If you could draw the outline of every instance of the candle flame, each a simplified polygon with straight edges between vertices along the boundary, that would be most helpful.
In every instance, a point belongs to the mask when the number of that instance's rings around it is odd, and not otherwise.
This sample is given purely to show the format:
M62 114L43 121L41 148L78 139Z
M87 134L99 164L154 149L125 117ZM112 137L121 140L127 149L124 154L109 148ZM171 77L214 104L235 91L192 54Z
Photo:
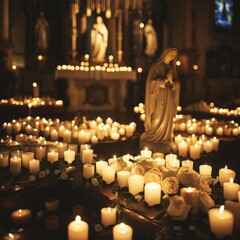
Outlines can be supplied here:
M233 182L233 178L231 176L230 181L231 185Z
M219 213L222 214L223 214L224 210L224 205L222 205L219 209Z
M226 164L225 169L227 169L227 165Z
M110 214L111 211L111 207L108 207L107 210Z
M78 214L75 218L75 220L78 224L79 223L81 222L81 218Z
M120 223L120 231L122 232L126 231L126 225L124 223Z
M14 235L12 233L8 233L8 237L10 238L14 238Z

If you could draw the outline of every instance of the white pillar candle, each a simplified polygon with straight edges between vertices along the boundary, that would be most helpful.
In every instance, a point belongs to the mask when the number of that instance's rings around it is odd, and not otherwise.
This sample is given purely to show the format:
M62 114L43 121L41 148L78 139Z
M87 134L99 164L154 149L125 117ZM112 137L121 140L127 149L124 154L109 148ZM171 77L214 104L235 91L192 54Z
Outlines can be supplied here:
M199 159L200 157L201 150L200 146L196 143L197 144L190 145L190 158L194 160Z
M63 132L63 142L66 143L71 143L72 135L72 131L71 131L67 129L64 131Z
M128 187L128 178L130 175L130 171L122 170L123 171L118 171L117 174L117 179L118 185L120 188L127 187Z
M219 147L219 139L215 137L211 138L210 140L212 143L212 148L214 151L218 151Z
M66 129L65 126L61 125L58 129L59 135L59 137L63 138L63 134Z
M180 160L176 159L169 159L167 162L166 167L179 168L180 166Z
M115 225L116 223L116 219L117 215L116 212L116 208L106 207L108 208L102 208L101 211L101 220L102 224L106 227L108 226Z
M221 136L223 135L223 128L222 127L218 127L216 130L216 135Z
M227 166L224 167L226 168L221 168L219 171L219 181L221 184L221 185L225 182L229 182L231 177L232 179L233 177L233 181L234 181L236 174L236 172L232 170L227 168Z
M84 164L83 167L83 176L85 179L89 179L93 177L95 172L95 169L93 164Z
M16 156L12 157L10 159L10 171L13 175L17 175L21 173L21 158Z
M133 231L131 227L129 225L122 223L118 224L113 227L113 240L132 240Z
M22 224L30 222L31 218L31 210L29 209L18 209L11 213L12 222L13 222L17 224Z
M141 192L143 192L144 186L144 177L142 175L134 174L135 175L130 175L128 179L128 187L129 193L132 193L130 194L135 195Z
M182 140L178 143L178 152L180 156L185 157L187 156L188 145L186 141Z
M36 149L36 158L40 160L41 160L46 157L46 146L37 146Z
M210 165L204 164L202 165L200 165L199 168L199 172L200 176L205 177L210 177L212 174L212 167Z
M69 149L65 151L64 152L64 161L65 161L69 164L71 164L75 159L75 151Z
M63 143L61 142L57 144L58 154L59 152L59 158L64 158L64 151L66 151L68 146L67 147L67 143Z
M208 135L212 135L213 131L213 128L209 126L206 126L205 131L206 134Z
M78 134L78 143L81 144L87 143L86 139L86 135L85 130L81 129Z
M214 233L217 238L221 239L226 236L228 235L231 236L233 231L233 223L234 219L233 218L233 214L229 211L228 210L224 210L224 205L223 205L219 208L213 208L208 211L209 220L210 224L211 231Z
M193 161L189 160L186 160L182 161L182 166L187 167L191 169L193 169Z
M47 159L51 164L57 161L58 161L59 155L59 153L54 151L50 151L52 152L48 152L47 155Z
M29 167L29 162L31 159L32 161L34 157L34 153L32 152L23 152L22 155L22 166L28 169Z
M196 188L192 187L184 187L180 189L180 193L181 195L184 199L186 203L190 205L196 210L198 207L198 190L197 192Z
M87 144L81 144L80 147L80 159L84 158L83 157L83 150L88 149L92 148L91 147L91 145Z
M159 204L160 204L161 200L161 187L159 183L154 182L150 182L146 184L144 188L144 199L146 203L147 201L148 206L153 206Z
M165 166L166 164L166 160L165 159L161 157L158 157L153 160L154 164L155 164L159 167L160 166Z
M108 167L104 167L102 170L102 177L103 181L107 182L105 183L108 184L112 184L110 183L114 182L115 178L115 169L110 167L111 166L106 166Z
M87 163L91 164L93 160L93 149L92 149L86 148L88 149L83 150L82 158L82 162L83 164Z
M130 124L128 125L126 125L125 130L126 137L132 137L134 133L134 126Z
M203 150L207 153L208 153L212 152L213 148L213 145L211 141L209 140L207 140L207 141L203 143Z
M36 159L32 159L34 160L30 160L29 163L29 168L30 174L38 174L40 170L40 161Z
M141 158L142 157L151 158L152 154L152 151L148 150L148 148L144 148L146 149L140 151Z
M88 240L88 236L89 228L88 224L86 222L82 221L79 215L77 215L74 221L70 222L68 226L68 240Z
M229 182L224 182L223 185L223 191L224 199L229 200L236 200L238 199L239 185L239 184L233 182L233 177L232 179L231 177Z
M54 130L51 130L50 137L51 141L53 141L53 142L58 140L59 134L59 133L56 129L52 129Z
M96 162L96 173L100 175L101 177L102 175L102 170L103 168L108 166L108 163L106 161L100 160Z
M9 164L9 155L5 154L0 154L0 167L7 167Z

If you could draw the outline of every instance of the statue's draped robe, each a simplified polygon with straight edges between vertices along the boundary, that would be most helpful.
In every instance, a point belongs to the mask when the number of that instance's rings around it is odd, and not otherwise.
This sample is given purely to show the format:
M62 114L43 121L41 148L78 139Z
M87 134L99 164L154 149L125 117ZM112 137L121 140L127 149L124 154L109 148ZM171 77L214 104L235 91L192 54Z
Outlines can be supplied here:
M173 74L173 83L172 87L164 85L167 78L167 74L170 66L160 61L159 61L154 65L152 66L149 72L146 83L145 108L145 123L144 121L145 131L141 137L141 142L166 143L171 144L173 137L173 119L177 112L177 107L179 104L180 84L177 78L176 70Z

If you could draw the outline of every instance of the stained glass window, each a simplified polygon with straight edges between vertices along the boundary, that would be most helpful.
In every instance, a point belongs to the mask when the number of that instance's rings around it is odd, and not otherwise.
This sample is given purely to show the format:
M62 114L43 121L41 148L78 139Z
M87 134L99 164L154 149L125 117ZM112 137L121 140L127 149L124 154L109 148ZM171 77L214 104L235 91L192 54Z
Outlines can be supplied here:
M215 9L214 7L215 13L214 12L215 17L215 25L219 27L230 29L233 25L233 0L215 0Z

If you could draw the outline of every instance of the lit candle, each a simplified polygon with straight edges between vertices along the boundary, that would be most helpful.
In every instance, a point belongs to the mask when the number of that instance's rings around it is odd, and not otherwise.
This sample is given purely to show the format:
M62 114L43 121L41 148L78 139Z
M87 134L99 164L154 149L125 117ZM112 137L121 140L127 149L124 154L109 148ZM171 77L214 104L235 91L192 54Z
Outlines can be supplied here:
M46 146L37 146L36 149L36 158L40 160L43 160L41 159L45 158L46 154Z
M213 208L208 211L209 220L210 224L211 231L214 233L217 238L221 239L226 236L228 235L231 236L233 231L233 223L234 219L233 218L233 214L229 211L228 210L224 210L224 205L223 205L219 208Z
M65 161L69 164L71 164L75 159L75 151L69 149L65 151L64 152L64 161Z
M51 141L53 141L53 142L58 140L59 134L59 132L55 129L53 129L50 134Z
M187 156L188 145L186 141L182 140L178 143L178 152L180 156L185 157Z
M142 175L134 174L135 175L130 175L128 179L128 187L129 193L132 193L130 194L135 195L141 192L143 192L144 184L144 177Z
M223 128L222 127L218 127L216 130L216 134L219 136L222 136L223 134Z
M147 201L148 206L152 206L158 204L160 204L161 200L161 187L159 183L154 182L150 182L146 184L144 188L144 199L146 203Z
M29 162L31 159L32 161L34 157L34 153L32 152L23 152L22 155L22 166L28 169L29 167Z
M9 233L7 234L1 239L6 240L21 240L22 238L20 234L16 233Z
M85 179L89 179L93 177L95 172L94 165L92 164L84 164L83 167L83 176Z
M132 240L133 231L131 227L129 225L122 223L118 224L113 227L113 240Z
M83 164L87 163L91 164L93 159L93 149L85 148L87 149L83 150L82 161Z
M77 215L74 221L70 222L68 226L68 240L88 240L88 236L89 228L88 224L86 222L82 221L79 215Z
M108 226L115 225L116 223L116 219L117 215L116 212L116 208L106 207L108 208L102 208L101 211L101 220L102 224L106 227Z
M210 140L212 143L212 147L214 151L218 151L219 145L219 139L215 137L211 138Z
M67 143L63 143L61 142L57 144L58 154L59 152L59 158L64 158L64 151L68 150L67 149Z
M105 183L108 184L112 184L110 183L114 182L115 178L115 169L109 166L105 167L102 170L102 177L103 181L107 182Z
M146 149L140 151L140 153L142 157L151 158L152 154L152 151L148 150L148 148L144 148Z
M156 164L158 166L165 166L166 162L166 160L165 159L161 157L158 157L153 160L154 164Z
M31 218L31 210L29 209L19 209L11 213L12 222L13 222L17 224L22 224L30 222Z
M227 168L227 166L224 167L226 168L221 168L219 171L219 181L221 184L221 185L225 182L229 182L231 177L232 178L233 178L234 181L236 174L236 172L232 170Z
M33 159L29 161L29 168L30 174L38 174L40 170L40 161L36 159Z
M117 181L120 188L127 187L128 187L128 177L130 176L130 172L129 171L121 170L123 171L118 171L117 174Z
M101 177L102 175L102 170L103 168L108 166L108 163L106 161L100 160L96 162L96 173L100 175Z
M230 178L230 182L224 182L223 185L223 194L225 199L228 200L236 200L238 199L239 185L239 184L233 182L233 178Z
M47 155L47 159L51 164L57 161L58 161L59 153L54 151L50 151L52 152L48 152Z
M182 189L181 187L180 193L181 191L181 196L184 198L185 202L195 208L196 211L198 207L198 190L197 192L196 188L192 187L183 187Z
M207 140L207 141L203 143L203 150L207 153L208 153L212 152L213 146L212 142L209 140Z
M87 144L81 144L80 147L80 159L84 158L83 157L83 150L90 149L91 147L91 145Z
M10 171L13 175L17 175L21 173L21 158L16 156L12 157L10 159Z
M72 136L72 132L70 130L66 129L67 130L63 131L63 142L66 143L70 143L71 141Z
M186 160L182 161L182 166L187 167L191 169L193 169L193 161L189 160Z
M200 165L199 168L199 172L200 176L205 177L210 177L212 174L212 167L210 165L204 164L202 165Z

